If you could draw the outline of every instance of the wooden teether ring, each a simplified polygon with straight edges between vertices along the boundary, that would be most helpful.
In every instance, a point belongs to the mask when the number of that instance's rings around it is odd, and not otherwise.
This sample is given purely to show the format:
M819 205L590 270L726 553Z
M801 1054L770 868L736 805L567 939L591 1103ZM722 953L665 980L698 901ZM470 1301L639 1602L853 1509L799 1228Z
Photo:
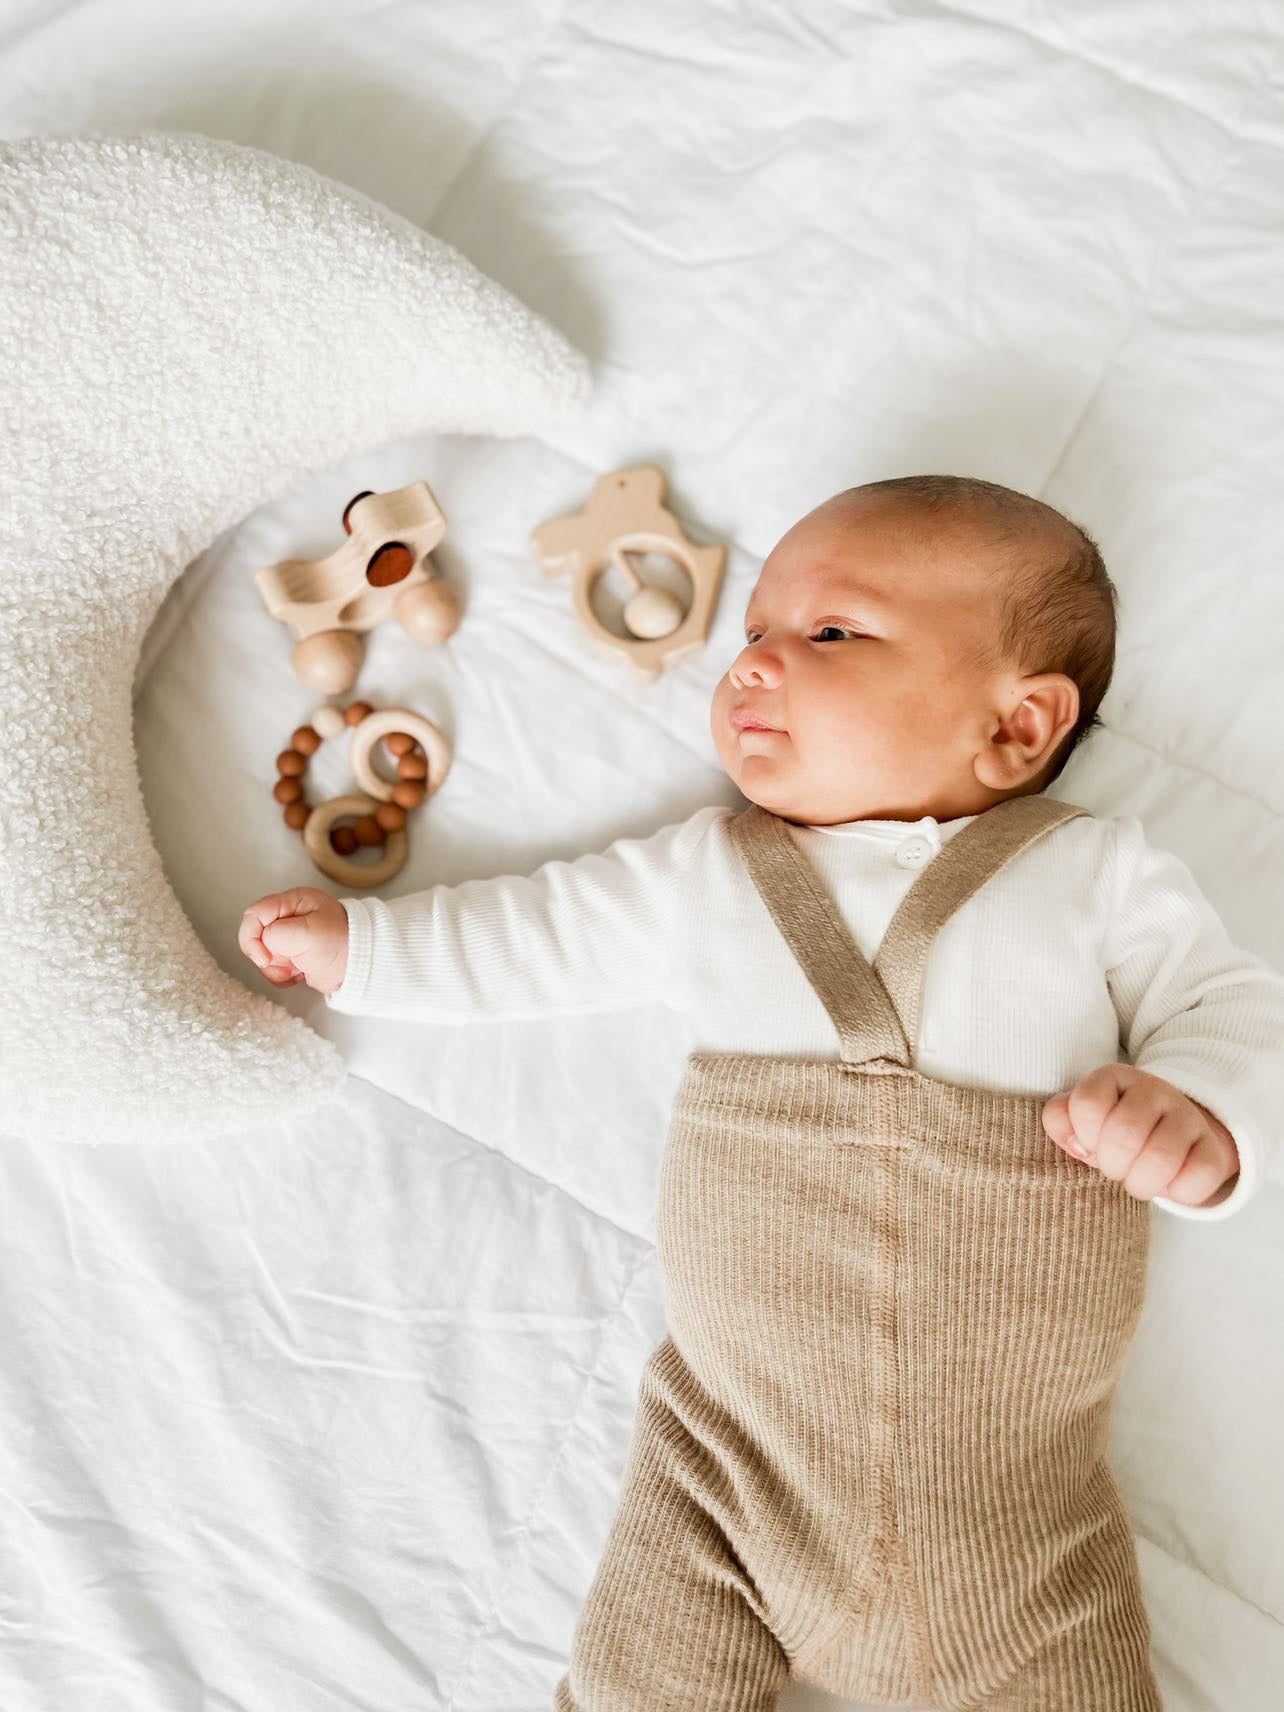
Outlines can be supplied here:
M310 722L294 730L289 747L278 754L274 795L282 807L285 824L302 833L310 858L328 877L353 886L377 886L400 870L406 858L405 826L408 812L421 805L442 783L450 766L450 746L436 725L407 709L384 709L376 713L368 701L354 701L344 708L329 704L316 709ZM356 769L375 787L369 795L350 794L313 808L304 796L304 778L309 760L324 741L351 731L350 762L358 748L358 732L366 732ZM397 759L398 778L390 783L375 772L369 758L371 746L383 736ZM348 858L359 848L384 847L371 865L359 865ZM336 821L350 816L356 820L356 827L335 827ZM413 752L417 745L425 751L422 758Z
M340 884L358 887L377 886L396 875L406 862L409 843L404 830L388 833L384 853L372 864L357 864L335 851L330 844L330 831L336 821L346 816L362 817L373 813L378 805L367 796L351 794L333 798L313 809L303 828L303 838L311 860L328 877Z
M451 764L451 750L448 740L435 724L410 710L390 708L371 712L355 727L350 740L349 762L356 781L363 791L382 802L390 802L399 781L386 781L374 768L370 757L374 744L386 735L401 732L413 737L423 749L427 759L426 800L441 787Z

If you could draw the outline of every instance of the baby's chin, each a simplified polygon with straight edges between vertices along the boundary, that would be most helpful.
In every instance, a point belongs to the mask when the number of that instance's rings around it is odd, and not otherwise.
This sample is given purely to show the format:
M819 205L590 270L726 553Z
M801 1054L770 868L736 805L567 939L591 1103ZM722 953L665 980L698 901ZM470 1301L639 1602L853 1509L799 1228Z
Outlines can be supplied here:
M796 818L791 800L792 775L797 772L793 739L788 732L745 731L719 735L717 745L725 771L743 795L758 806L785 818Z
M727 769L729 776L743 795L758 806L783 817L795 818L786 770L769 756L754 756L748 758L740 757L734 767Z
M829 788L813 793L811 801L797 779L790 776L791 770L769 755L738 758L736 767L726 769L742 795L755 805L780 818L802 826L834 824L861 817L861 809L831 798L833 781L828 781Z

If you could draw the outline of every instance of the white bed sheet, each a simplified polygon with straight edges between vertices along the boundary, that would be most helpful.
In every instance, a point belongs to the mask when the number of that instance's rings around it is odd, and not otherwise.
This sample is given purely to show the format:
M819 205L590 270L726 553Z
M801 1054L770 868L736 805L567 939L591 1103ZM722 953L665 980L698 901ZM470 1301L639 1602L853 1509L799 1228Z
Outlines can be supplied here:
M169 876L204 941L223 965L255 983L234 942L243 906L288 883L322 884L270 798L274 753L313 705L252 585L261 564L330 551L350 495L426 476L449 517L440 563L465 591L464 623L445 647L424 651L393 626L372 636L358 692L419 707L455 741L452 777L415 821L410 864L380 895L537 867L741 798L719 768L706 718L762 558L793 519L840 486L916 469L975 473L1043 495L1094 530L1121 592L1121 651L1100 732L1056 788L1100 812L1136 814L1189 864L1237 939L1284 969L1284 578L1281 42L1284 16L1247 0L1065 4L587 4L155 4L0 4L0 131L198 129L308 162L416 217L548 317L594 359L599 391L586 419L546 441L431 440L376 449L260 510L204 554L167 600L139 664L135 723L145 798ZM330 1711L534 1712L548 1706L614 1507L642 1364L665 1330L654 1248L654 1199L667 1113L686 1052L683 1018L664 1007L457 1028L342 1017L299 988L279 996L342 1046L353 1069L344 1102L308 1119L172 1149L36 1152L19 1135L0 1138L0 1559L0 1704L9 1712ZM1150 1297L1116 1403L1110 1451L1134 1524L1168 1712L1274 1712L1284 1683L1282 1183L1274 1176L1237 1219L1206 1226L1155 1215ZM657 461L693 537L729 543L728 574L707 650L647 686L596 655L573 619L567 584L542 577L526 549L532 525L579 504L604 470ZM317 790L344 786L342 759L321 753ZM794 1687L785 1708L839 1704Z

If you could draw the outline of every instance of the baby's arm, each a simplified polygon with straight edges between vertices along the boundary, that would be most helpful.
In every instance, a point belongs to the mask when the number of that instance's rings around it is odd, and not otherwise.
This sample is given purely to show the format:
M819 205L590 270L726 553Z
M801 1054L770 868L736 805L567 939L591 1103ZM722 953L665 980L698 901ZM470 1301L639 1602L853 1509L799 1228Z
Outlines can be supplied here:
M1156 1195L1152 1204L1189 1219L1221 1219L1241 1210L1270 1166L1284 1115L1284 978L1257 956L1236 946L1185 864L1173 854L1149 844L1140 820L1124 816L1116 820L1114 906L1102 946L1106 977L1120 1021L1121 1044L1135 1066L1170 1083L1227 1127L1239 1154L1239 1174L1227 1196L1211 1205L1193 1207Z
M511 875L439 885L389 901L346 896L341 901L348 918L347 964L342 985L325 1000L336 1011L447 1023L524 1018L608 1009L656 1000L674 1002L674 950L679 942L679 918L690 890L682 882L714 809L705 809L646 838L619 838L603 852L547 861L528 876Z

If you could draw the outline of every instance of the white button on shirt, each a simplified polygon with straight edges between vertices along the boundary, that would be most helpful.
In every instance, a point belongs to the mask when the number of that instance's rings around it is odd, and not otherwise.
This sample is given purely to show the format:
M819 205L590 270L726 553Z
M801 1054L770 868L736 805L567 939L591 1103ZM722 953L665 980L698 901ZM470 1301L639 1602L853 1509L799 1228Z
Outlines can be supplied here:
M898 865L907 868L922 868L935 854L938 846L927 837L921 834L916 834L904 840L896 849L894 859Z
M814 827L807 830L845 837L862 837L891 842L891 859L896 865L906 869L922 869L939 853L943 842L940 823L933 817L925 816L907 828L904 822L892 820L869 820ZM964 816L948 823L950 836L976 816Z

